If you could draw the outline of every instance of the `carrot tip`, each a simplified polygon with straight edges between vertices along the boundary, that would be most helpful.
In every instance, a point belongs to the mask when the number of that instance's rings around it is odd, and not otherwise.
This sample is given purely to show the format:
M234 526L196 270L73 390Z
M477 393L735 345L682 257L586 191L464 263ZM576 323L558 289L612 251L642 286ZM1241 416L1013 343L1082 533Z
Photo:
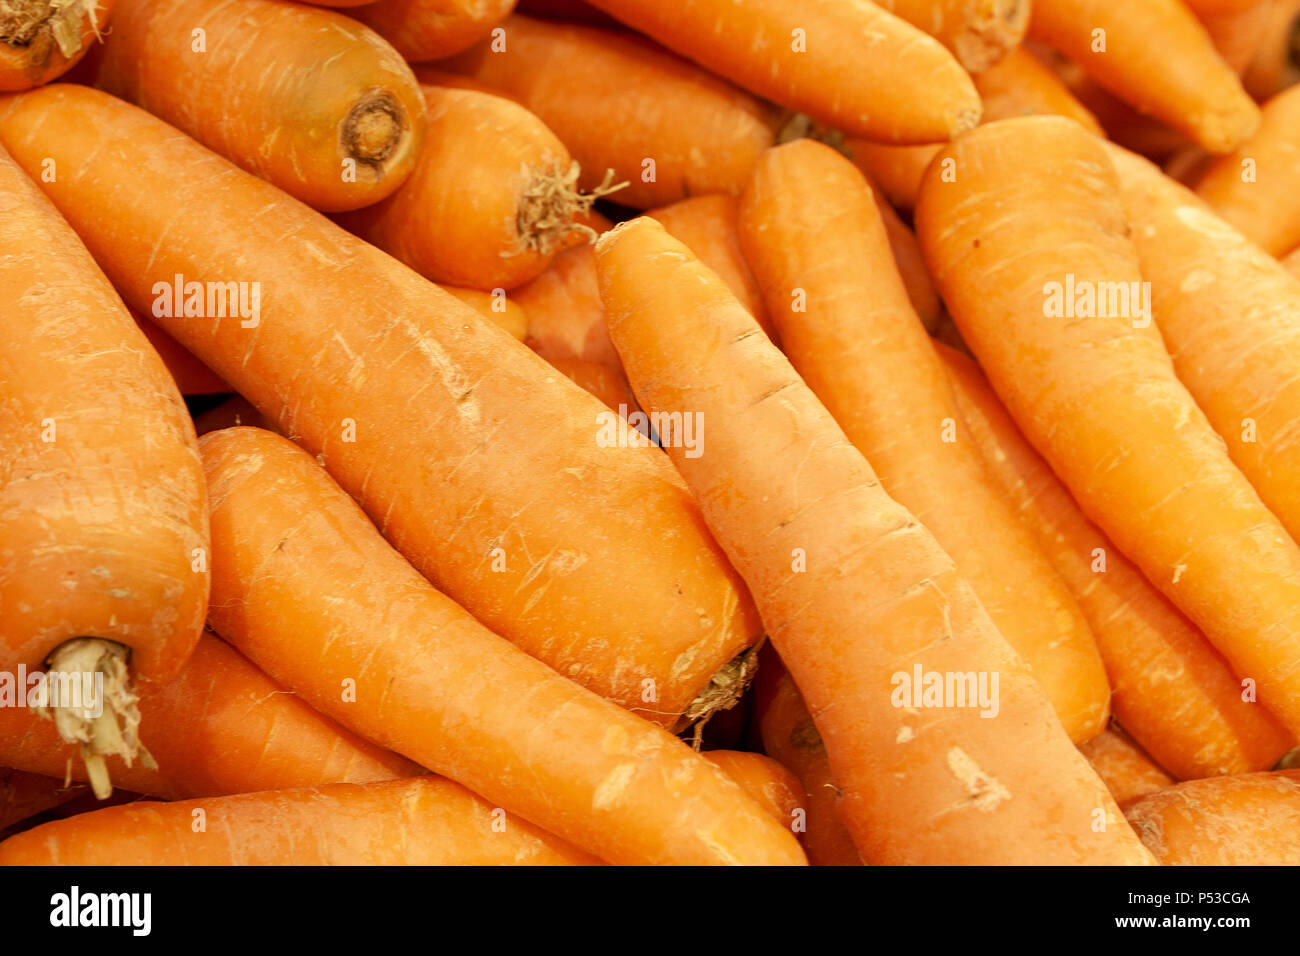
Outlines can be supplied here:
M119 643L96 638L75 638L60 645L48 658L47 707L38 708L39 715L55 721L61 740L78 745L92 788L99 799L105 799L113 793L105 756L117 753L129 768L138 756L146 767L154 767L153 759L137 739L140 717L137 697L131 688L126 661L127 649Z
M392 94L384 90L379 90L355 103L341 125L341 146L346 156L382 175L382 168L386 161L400 157L402 145L412 139L411 125L407 120L404 109Z
M953 50L962 66L973 74L980 73L998 63L1021 43L1028 26L1031 5L1023 0L986 0L975 4L969 23L952 41Z
M958 110L955 114L951 126L951 135L954 137L975 128L979 125L982 115L982 107Z
M92 28L98 37L97 17L101 4L96 0L8 0L0 5L0 41L14 48L29 48L34 58L48 58L50 40L57 45L64 57L72 57L82 46L82 23L85 16L90 15Z
M589 210L596 200L627 187L629 182L612 183L613 169L607 170L603 181L589 193L581 192L576 185L581 171L580 166L575 160L565 169L557 165L547 169L532 168L524 170L529 179L520 196L516 221L517 237L515 247L500 254L506 259L532 249L546 255L562 247L575 231L587 234L589 240L594 240L598 234L589 227L574 222L574 217Z

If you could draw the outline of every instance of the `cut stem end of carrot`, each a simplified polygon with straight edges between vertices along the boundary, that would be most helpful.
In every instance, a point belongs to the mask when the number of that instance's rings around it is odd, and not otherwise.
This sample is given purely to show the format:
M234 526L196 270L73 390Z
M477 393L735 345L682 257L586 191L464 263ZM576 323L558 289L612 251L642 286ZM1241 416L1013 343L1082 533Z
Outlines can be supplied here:
M582 192L577 185L581 170L576 160L565 169L558 165L547 168L534 168L527 170L528 182L519 198L516 226L518 235L515 246L501 255L508 258L532 250L547 256L565 246L575 231L586 235L593 242L598 234L590 227L573 222L575 217L589 211L596 200L610 195L628 186L629 182L613 183L613 169L607 170L603 181L590 192Z
M48 58L51 43L57 46L64 57L72 57L82 46L82 22L87 15L98 37L97 17L100 6L99 0L4 0L0 5L0 41L12 47L30 49L34 58Z
M48 674L59 675L56 694L40 712L43 717L54 720L62 740L78 745L94 793L100 799L107 799L113 792L106 757L116 754L130 767L137 757L150 769L156 765L138 738L140 719L137 696L131 687L126 648L118 643L96 638L77 638L61 644L47 659ZM74 682L80 690L73 689Z
M693 743L696 749L700 749L704 727L712 716L735 706L741 699L758 671L758 654L764 642L761 638L757 643L732 659L712 679L709 684L686 710L675 729L676 733L694 727Z
M409 129L400 105L390 93L380 90L357 102L349 112L342 125L342 144L346 155L360 163L374 167L382 164L394 155Z

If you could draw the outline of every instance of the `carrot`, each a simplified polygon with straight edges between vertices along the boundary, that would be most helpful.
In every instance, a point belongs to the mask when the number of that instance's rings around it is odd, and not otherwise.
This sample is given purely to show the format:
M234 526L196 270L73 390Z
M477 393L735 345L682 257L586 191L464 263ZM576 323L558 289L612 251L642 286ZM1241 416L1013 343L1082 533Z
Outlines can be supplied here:
M1092 132L1103 135L1101 127L1090 111L1078 101L1057 75L1026 50L1017 49L973 79L983 104L984 122L1024 115L1054 114L1073 118ZM923 172L939 149L938 145L894 146L849 137L846 144L854 162L869 180L880 185L892 204L908 210L913 208Z
M1002 635L1026 661L1074 742L1082 742L1101 732L1109 715L1109 687L1096 643L1074 599L983 464L978 451L962 434L961 414L931 340L912 309L892 259L887 237L865 181L851 163L826 145L805 138L773 149L761 160L741 201L740 240L757 276L790 361L878 475L885 491L925 526L952 559Z
M81 59L104 32L116 0L7 0L0 11L0 91L20 91L46 83L65 73Z
M933 332L938 327L942 313L942 306L928 273L919 245L913 232L902 220L893 207L868 176L868 183L890 246L894 263L906 290L909 301L927 331Z
M1249 0L1245 5L1239 5L1239 9L1227 9L1216 12L1193 10L1201 21L1210 37L1215 48L1227 64L1240 76L1245 73L1263 43L1271 12L1269 0Z
M1103 128L1107 138L1129 149L1155 159L1163 160L1190 146L1198 146L1187 135L1153 116L1141 112L1115 95L1086 73L1079 65L1055 55L1049 62L1070 91L1094 116Z
M1124 202L1132 222L1143 277L1150 282L1155 319L1179 376L1226 444L1230 456L1295 540L1300 541L1300 357L1300 284L1282 265L1219 218L1191 192L1141 158L1114 147L1109 154L1121 178Z
M719 194L689 198L645 214L661 224L670 234L685 244L697 258L716 273L750 312L769 336L774 335L774 328L768 316L761 292L742 253L736 232L737 204L735 197Z
M132 317L167 368L182 395L218 394L231 391L229 385L148 318L132 311Z
M1239 79L1215 49L1205 29L1181 0L1035 0L1030 34L1046 42L1082 66L1096 81L1142 113L1149 113L1189 136L1214 153L1230 152L1254 133L1260 122L1259 110L1242 88Z
M440 69L467 75L500 90L532 111L564 142L582 169L578 187L591 191L603 182L607 170L613 169L613 181L630 183L618 196L618 202L642 208L665 205L693 195L717 192L738 193L758 155L773 142L777 111L748 94L636 36L584 26L546 22L515 15L505 22L504 48L489 39L440 65Z
M558 356L547 359L550 364L574 383L603 402L609 408L617 411L621 406L624 413L636 410L635 398L620 367L614 367L572 356Z
M588 692L502 640L423 580L380 536L355 504L306 453L278 435L244 428L208 434L200 442L214 502L214 629L318 709L361 734L422 764L612 863L800 863L798 843L721 772L664 730Z
M780 825L799 833L803 824L802 817L803 787L794 773L776 760L761 754L734 750L712 750L703 753L708 760L723 770L760 806Z
M1269 100L1263 107L1264 120L1257 133L1232 153L1217 159L1199 180L1196 192L1230 225L1274 256L1281 256L1300 246L1300 120L1300 87L1291 87Z
M973 74L978 74L1000 62L1015 51L1026 33L1030 17L1030 3L1018 0L898 0L881 0L880 6L936 38L955 55L962 66Z
M541 356L552 362L558 359L573 358L597 364L621 375L621 365L605 328L604 311L599 297L594 250L588 245L560 252L546 271L514 293L514 300L522 306L528 318L528 330L524 341Z
M0 149L0 297L10 311L0 334L0 364L4 369L0 411L0 587L0 669L48 667L61 674L103 674L102 713L92 716L76 702L49 700L61 737L80 746L101 797L111 789L104 768L104 754L135 755L137 718L130 678L166 682L183 666L202 630L208 590L205 496L188 412L167 370L77 236L14 161Z
M1293 740L1258 703L1243 700L1242 688L1225 660L1186 619L1083 514L1048 466L1026 441L972 360L950 349L939 347L972 439L983 454L985 463L1035 534L1043 550L1072 591L1093 630L1113 689L1112 706L1118 719L1164 767L1182 779L1267 769Z
M1192 781L1152 794L1127 807L1126 815L1149 849L1163 865L1228 866L1300 866L1300 843L1295 838L1300 829L1300 771L1294 770Z
M637 219L605 234L596 245L610 332L643 409L701 416L710 429L701 455L688 458L681 442L665 441L666 450L700 502L710 527L752 589L771 640L806 698L842 793L840 812L864 861L871 863L1147 862L1135 836L1123 824L1104 786L1069 741L1041 688L1002 638L936 541L914 517L885 494L869 465L721 281L651 220ZM998 718L983 719L977 706L911 707L905 681L917 671L968 676L972 693L982 671L987 691L998 674Z
M1281 90L1300 81L1300 0L1268 0L1269 11L1263 39L1243 77L1244 86L1250 94L1260 101L1267 100Z
M461 52L493 33L495 28L511 14L516 0L378 0L353 11L349 14L379 33L408 61L416 62L440 59Z
M1173 785L1176 780L1163 770L1117 725L1113 725L1105 731L1082 746L1081 750L1106 785L1121 808L1140 798Z
M684 0L670 5L654 0L593 0L591 4L741 86L833 128L880 141L914 144L946 140L978 123L981 105L968 75L948 51L928 35L867 0L805 0L797 5L784 0L748 0L743 4L720 0Z
M517 340L522 341L526 338L528 321L526 313L518 303L506 297L503 290L496 292L487 292L450 286L443 286L444 291L473 309L485 318L497 325Z
M486 290L513 288L537 276L574 231L574 214L596 198L576 188L579 171L562 142L535 116L516 102L486 93L422 85L421 89L427 105L428 141L406 182L387 199L337 218L341 224L436 282Z
M1162 164L1165 175L1191 188L1195 188L1195 184L1215 157L1195 144L1188 144L1175 152Z
M1296 278L1300 279L1300 248L1298 248L1287 255L1281 260L1281 264Z
M195 427L198 435L223 428L244 425L274 430L273 425L242 396L235 395L222 403L195 417Z
M62 780L12 769L0 768L0 840L9 828L43 812L75 798L85 791L85 787L78 785L65 785Z
M393 192L412 170L424 138L423 106L415 79L399 55L376 34L340 13L278 0L117 0L113 28L95 62L94 84L149 111L200 140L218 153L316 208L330 212L372 204Z
M113 781L129 790L169 799L178 799L343 782L364 783L422 774L421 768L358 737L308 707L215 636L204 635L181 673L165 686L147 688L141 695L142 742L153 759L127 766L115 760L110 765ZM86 779L85 773L71 763L68 750L51 727L26 708L0 708L0 760L19 769L61 778Z
M520 819L503 815L502 811L452 781L426 777L362 785L342 783L314 788L270 791L169 803L136 803L83 814L25 831L0 844L0 865L112 866L405 865L599 865L599 861Z
M731 662L756 640L759 623L740 581L710 537L684 485L657 449L602 446L609 411L499 329L388 256L134 107L87 88L58 83L0 103L0 139L35 171L47 156L79 172L42 185L82 232L121 291L146 312L178 274L187 282L258 281L264 315L253 329L240 321L155 315L166 329L297 441L321 459L416 566L488 625L576 681L664 723L674 723L725 668L727 678L742 668Z
M766 752L797 775L801 783L802 806L806 809L805 831L800 838L810 864L816 866L859 866L861 860L837 809L839 790L832 777L825 746L794 682L770 645L764 645L760 655L760 666L754 689L762 747Z
M924 180L917 211L918 234L942 296L963 334L1013 417L1085 511L1229 660L1237 676L1255 682L1259 699L1294 734L1300 733L1300 551L1229 458L1219 437L1179 380L1145 306L1122 303L1121 290L1141 300L1139 263L1119 194L1120 181L1100 144L1076 125L1053 117L1030 117L990 124L944 150L959 172L955 182L940 182L933 165ZM1065 286L1072 286L1070 310L1083 315L1067 319L1063 303ZM1088 307L1087 292L1098 290L1105 302Z

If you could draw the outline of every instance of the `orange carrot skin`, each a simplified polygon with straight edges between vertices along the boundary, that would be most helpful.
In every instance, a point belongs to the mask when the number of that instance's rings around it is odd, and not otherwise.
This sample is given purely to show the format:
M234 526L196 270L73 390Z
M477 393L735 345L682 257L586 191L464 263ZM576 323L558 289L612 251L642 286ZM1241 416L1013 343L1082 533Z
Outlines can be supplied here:
M523 341L527 333L527 315L523 308L512 299L496 293L450 286L443 286L444 291L451 295L509 333L516 340Z
M364 515L306 452L270 433L241 428L206 435L200 444L212 489L214 540L214 628L315 707L366 737L445 775L612 863L660 864L751 863L800 864L804 857L793 836L774 822L724 774L666 731L586 691L495 635L430 585L381 539Z
M1300 178L1300 86L1293 86L1264 103L1262 124L1257 133L1232 153L1216 160L1199 180L1196 191L1220 216L1244 235L1274 256L1281 256L1300 246L1300 193L1295 187Z
M49 809L59 806L86 793L87 789L80 785L65 786L62 780L43 775L0 767L0 840L5 830Z
M511 289L533 278L546 268L559 245L544 250L527 246L518 228L523 195L541 176L567 173L572 160L564 145L535 115L509 99L471 91L422 85L429 138L404 185L381 201L337 218L342 225L438 283L484 290Z
M84 87L58 83L0 103L0 138L36 171L46 155L80 173L45 185L55 203L73 218L121 289L142 311L152 310L158 280L228 281L246 276L261 283L263 319L256 328L177 317L159 318L165 328L275 422L278 429L324 459L332 473L368 510L388 538L425 574L492 628L583 686L671 725L725 665L758 637L759 622L742 584L712 539L680 478L656 448L603 447L596 441L608 410L520 344L404 266L136 108ZM188 227L174 218L178 207L192 210ZM513 435L509 443L488 442L487 433ZM113 211L134 209L130 225ZM520 512L529 500L548 504Z
M1211 152L1228 152L1254 133L1260 122L1259 110L1242 88L1239 79L1218 54L1204 28L1180 0L1036 0L1029 34L1048 43L1084 68L1098 82L1142 113L1148 113L1186 133ZM1105 51L1095 49L1097 30L1105 32ZM1161 36L1161 44L1152 45L1152 36Z
M861 866L861 858L836 809L840 791L832 776L825 746L794 681L769 644L760 651L760 667L754 690L762 744L765 752L793 771L801 781L802 806L806 809L806 830L800 838L812 866Z
M1268 0L1269 12L1263 39L1243 77L1244 86L1250 94L1260 101L1267 100L1283 89L1300 81L1300 0Z
M1300 733L1300 550L1228 458L1222 442L1180 382L1155 326L1136 327L1129 317L1100 317L1077 321L1046 318L1049 282L1126 283L1141 288L1137 257L1120 197L1120 181L1098 141L1059 117L1028 117L984 126L943 151L960 170L955 183L940 182L930 166L917 209L918 235L946 303L997 392L1028 439L1051 465L1083 509L1230 661L1237 676L1255 680L1259 699L1293 734ZM1058 241L1044 241L1043 219L1056 223Z
M241 425L263 428L269 430L275 430L273 424L242 396L235 395L219 405L197 416L194 421L196 433L200 436L210 431Z
M753 752L730 750L713 750L704 752L705 758L722 769L757 803L780 825L791 828L801 825L799 814L803 798L802 784L792 771L770 757Z
M0 653L0 667L40 667L49 652L73 637L98 637L130 647L132 672L146 680L166 681L181 668L201 633L208 595L206 498L189 415L169 373L77 236L14 161L0 150L0 300L10 304L10 319L0 325L0 446Z
M408 61L417 62L440 59L463 51L490 34L513 10L516 0L378 0L350 12L351 16L366 24L381 35Z
M110 774L117 787L171 800L343 782L363 783L421 775L423 768L361 739L310 708L218 638L208 633L200 640L184 669L164 686L147 688L141 696L142 741L158 765L154 770L137 760L128 768L117 756L109 757ZM86 779L74 749L60 740L52 722L41 719L29 708L0 708L0 763L62 779L69 771L75 780Z
M571 356L559 356L546 360L557 370L586 391L602 401L608 408L617 411L622 407L625 414L636 409L635 397L621 369Z
M871 191L891 248L894 261L905 287L909 300L925 328L932 333L937 329L942 313L942 305L934 288L914 233L902 220L880 190L870 181L870 177L866 177L871 187Z
M980 75L1014 53L1025 34L1030 18L1030 4L1010 0L882 0L881 6L936 38L955 55L964 68L974 75Z
M1295 838L1300 829L1300 769L1190 781L1150 795L1126 807L1126 816L1162 865L1229 866L1300 866L1300 843Z
M1244 74L1263 43L1270 17L1270 0L1249 0L1239 9L1214 12L1196 12L1206 29L1216 49L1226 62L1239 76Z
M707 266L719 275L745 307L749 310L770 337L775 334L761 291L743 255L736 232L737 202L734 196L720 194L689 198L645 214L661 223L669 233L682 242Z
M630 184L616 195L618 202L642 209L665 205L695 195L719 192L738 194L756 157L772 143L778 114L770 105L635 35L572 24L550 23L516 15L505 21L505 50L496 51L490 39L439 65L439 69L469 76L515 99L534 113L562 140L583 169L579 183L585 190L598 186L611 168L615 181Z
M1080 749L1103 780L1121 808L1147 795L1174 785L1175 780L1155 763L1118 725L1112 725L1106 731L1084 744Z
M593 0L592 5L743 87L846 133L894 143L941 142L979 122L980 102L967 73L937 41L867 0L807 0L793 5L783 0L748 0L743 4L684 0L668 5L655 0Z
M48 82L60 76L76 65L97 42L97 36L105 32L117 0L98 0L93 23L89 12L82 12L80 19L81 45L69 56L62 51L49 26L38 30L34 36L20 45L12 45L5 41L0 41L0 92L22 91Z
M1285 257L1281 261L1283 267L1287 269L1289 273L1300 280L1300 248L1299 248Z
M610 331L643 408L698 412L711 426L707 447L697 459L675 446L665 449L690 484L719 540L754 591L768 634L808 701L843 793L840 810L864 861L881 864L1079 862L1150 863L1102 784L1065 735L1042 690L999 634L937 543L908 512L885 495L870 467L723 283L650 219L626 223L597 241L597 254ZM999 673L1000 716L984 720L972 708L906 709L892 704L896 671L912 672L914 665L941 672L989 669ZM795 573L800 551L807 555L807 569ZM1091 825L1103 816L1111 822L1099 833Z
M936 346L951 378L966 424L988 467L1038 537L1040 544L1074 594L1093 629L1110 678L1114 714L1162 765L1180 779L1249 772L1271 768L1294 741L1260 703L1242 700L1242 688L1227 662L1195 628L1085 516L1046 463L1026 441L972 359L945 346Z
M867 183L849 160L822 144L805 138L774 148L760 161L741 201L740 236L791 362L879 476L886 493L922 522L949 554L1002 635L1030 666L1070 737L1078 744L1101 732L1109 716L1110 689L1094 638L1074 598L984 465L979 452L964 434L961 413L931 340L910 305Z
M605 326L605 315L598 288L594 249L588 244L559 253L545 272L515 292L513 296L527 314L529 324L525 342L542 357L552 362L558 359L574 358L600 365L621 374L621 365Z
M118 0L113 29L96 61L95 85L136 104L188 133L222 155L315 208L327 211L354 209L378 201L395 190L412 170L425 136L424 106L413 74L398 54L378 35L341 13L275 0ZM371 117L388 117L401 131L371 153L362 143L348 145L349 123L371 123ZM195 28L206 31L205 51L193 50Z
M1300 284L1274 259L1220 219L1190 191L1168 179L1151 163L1115 147L1107 150L1122 180L1124 201L1132 222L1144 279L1151 283L1155 318L1179 376L1226 443L1230 456L1296 541L1300 541L1300 353Z
M267 791L170 803L135 803L101 810L42 825L0 843L0 866L177 866L312 866L599 865L600 861L516 817L503 819L491 804L450 780L427 777L362 785L342 783L313 788Z
M182 395L218 394L231 391L230 386L151 320L133 311L132 316L167 368Z

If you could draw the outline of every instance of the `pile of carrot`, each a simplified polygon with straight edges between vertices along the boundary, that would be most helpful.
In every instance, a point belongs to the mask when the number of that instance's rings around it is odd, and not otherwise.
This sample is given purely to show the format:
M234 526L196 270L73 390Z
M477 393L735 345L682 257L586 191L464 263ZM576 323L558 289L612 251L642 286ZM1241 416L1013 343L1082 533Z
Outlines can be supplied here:
M586 0L320 0L11 0L0 8L0 686L0 865L1300 865L1300 40L1296 0Z

